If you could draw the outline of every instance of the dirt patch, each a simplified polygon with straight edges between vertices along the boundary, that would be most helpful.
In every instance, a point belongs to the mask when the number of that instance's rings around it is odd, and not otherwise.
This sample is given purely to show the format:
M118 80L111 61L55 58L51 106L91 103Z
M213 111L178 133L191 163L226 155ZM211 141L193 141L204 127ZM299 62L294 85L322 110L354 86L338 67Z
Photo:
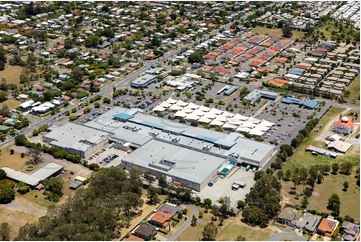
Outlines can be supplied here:
M6 222L11 226L10 231L10 239L12 240L18 233L19 228L27 223L29 223L37 221L42 215L29 213L24 212L5 207L4 205L0 205L0 221L2 222Z

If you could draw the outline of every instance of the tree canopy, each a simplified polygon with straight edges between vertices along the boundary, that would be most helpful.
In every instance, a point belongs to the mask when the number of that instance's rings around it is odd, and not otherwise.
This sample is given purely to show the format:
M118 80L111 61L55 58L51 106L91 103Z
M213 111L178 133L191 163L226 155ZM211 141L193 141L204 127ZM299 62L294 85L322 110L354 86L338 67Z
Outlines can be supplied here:
M93 173L90 182L88 189L81 188L76 191L74 195L61 207L49 210L49 214L41 218L38 222L26 225L20 228L19 233L15 240L88 240L92 241L97 240L111 240L119 236L116 231L127 224L136 213L138 208L143 204L140 175L136 170L131 170L128 175L123 169L112 167L107 169L101 169L97 172Z
M280 195L281 185L279 181L273 176L269 174L265 173L256 181L255 185L251 189L250 193L246 195L246 200L247 205L243 212L243 216L246 222L251 224L263 226L267 226L269 220L275 217L279 212L281 207L280 204Z

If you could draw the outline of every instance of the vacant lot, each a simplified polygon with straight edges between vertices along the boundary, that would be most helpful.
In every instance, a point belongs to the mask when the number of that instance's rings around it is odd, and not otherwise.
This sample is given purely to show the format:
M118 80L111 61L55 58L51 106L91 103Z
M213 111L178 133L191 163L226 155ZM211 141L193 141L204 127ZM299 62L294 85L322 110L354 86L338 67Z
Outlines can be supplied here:
M320 184L315 184L313 195L309 199L309 204L306 209L316 210L331 213L331 211L326 208L329 199L333 193L338 194L340 198L341 203L340 214L342 216L348 215L354 218L358 224L360 220L359 213L360 215L360 188L356 186L355 169L354 169L353 173L348 176L339 174L335 175L330 174L324 177L324 181ZM287 203L295 205L300 203L301 199L296 200L294 195L289 195L288 191L289 192L293 186L293 184L290 180L290 182L282 182L282 191L283 201ZM347 191L343 191L343 184L346 180L349 184L349 187ZM300 184L297 188L297 192L300 194L302 193L304 186Z
M347 103L353 104L360 105L360 76L357 76L350 85L347 90L350 92L349 96L346 98L345 99Z
M306 147L310 145L318 146L322 148L323 142L319 141L315 141L315 138L322 133L326 125L334 119L340 113L345 109L337 107L332 107L325 115L320 121L318 125L319 130L318 132L312 131L309 136L309 137L305 139L301 145L295 150L293 156L289 158L283 166L283 170L285 171L288 169L293 170L297 167L309 167L316 164L326 164L330 162L336 161L340 162L345 161L351 161L354 165L359 164L359 158L357 155L349 154L345 155L341 155L335 159L321 155L315 156L310 153L305 151Z
M263 229L257 227L253 227L249 226L241 221L241 213L235 217L231 217L225 220L222 226L219 226L219 221L215 221L214 224L217 225L218 233L216 239L217 241L224 240L224 241L231 240L235 240L239 236L244 236L247 240L258 241L267 240L274 232L270 227ZM212 213L204 213L203 218L199 218L197 226L193 227L189 226L181 236L177 238L177 240L186 241L198 241L202 239L202 234L204 227L211 221ZM204 209L198 207L199 211L204 211Z
M1 106L6 106L4 105L8 106L9 109L14 109L18 107L21 103L20 101L13 99L10 99L6 100L7 101L1 103Z
M41 215L23 212L8 208L1 205L0 208L0 221L2 222L6 222L11 226L10 233L10 239L12 240L18 233L19 228L27 223L35 222Z
M269 28L257 26L250 31L257 34L265 34L269 35L273 37L279 38L282 37L282 29L278 28L271 29ZM293 35L293 36L290 38L294 40L298 38L300 39L303 38L305 32L294 30L292 31Z
M29 159L28 157L21 158L21 157L19 154L15 153L12 155L10 154L10 150L7 148L2 148L1 150L0 148L1 153L0 158L0 167L4 167L5 166L16 170L20 170L25 164Z
M5 69L6 70L0 71L0 79L5 78L7 81L7 83L12 83L17 85L20 86L20 77L23 67L17 66L13 66L7 65Z

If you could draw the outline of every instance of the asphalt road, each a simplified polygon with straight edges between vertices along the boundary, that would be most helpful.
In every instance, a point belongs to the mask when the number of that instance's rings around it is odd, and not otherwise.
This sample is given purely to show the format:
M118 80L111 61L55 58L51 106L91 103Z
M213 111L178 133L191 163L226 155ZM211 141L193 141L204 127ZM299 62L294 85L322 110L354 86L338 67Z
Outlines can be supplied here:
M197 208L193 205L182 205L187 208L191 211L191 214L185 222L178 228L176 232L171 235L167 240L168 241L174 241L188 228L191 224L192 219L193 215L197 217L198 219L198 212Z
M283 232L285 233L280 233L274 234L267 240L270 241L307 241L307 239L303 237L299 236L295 234L287 233Z

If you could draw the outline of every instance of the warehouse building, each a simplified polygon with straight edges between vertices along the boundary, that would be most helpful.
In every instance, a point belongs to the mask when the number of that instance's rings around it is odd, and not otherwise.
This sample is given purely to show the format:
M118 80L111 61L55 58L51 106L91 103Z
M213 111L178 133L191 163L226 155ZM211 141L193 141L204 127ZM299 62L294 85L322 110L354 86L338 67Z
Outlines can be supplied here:
M250 101L248 102L253 103L257 101L261 98L267 98L273 100L275 100L279 95L278 93L269 91L256 89L248 94L244 99L245 100Z
M44 142L47 142L50 146L59 148L64 150L70 153L79 155L82 157L86 157L92 154L103 146L107 143L111 134L107 132L84 126L79 124L72 123L68 123L55 129L47 134L43 137Z
M12 168L5 167L1 168L5 171L7 178L8 178L15 181L22 182L32 187L33 188L40 184L43 181L48 178L52 176L56 176L57 175L63 171L63 166L60 165L55 163L49 163L47 165L30 175L22 172L11 169Z
M59 143L67 147L71 147L73 153L82 153L83 157L92 154L102 147L107 142L114 142L125 151L129 146L133 151L122 159L122 166L127 169L134 167L144 173L148 171L158 178L164 174L168 180L180 183L187 183L190 188L199 191L218 174L219 169L230 162L240 165L245 164L257 167L262 166L274 153L276 146L244 138L242 134L232 132L228 133L217 132L206 129L195 127L146 114L138 109L128 109L117 107L105 113L94 120L83 125L75 124L70 124L60 127L49 133L45 139L54 143L53 139L57 138L56 145L60 147ZM63 133L71 132L76 129L75 138L62 140ZM84 147L80 141L84 139L89 140L94 144L90 147Z
M132 81L131 86L137 88L145 88L152 83L156 82L157 78L157 76L156 75L146 74L145 75L138 77L136 80Z

